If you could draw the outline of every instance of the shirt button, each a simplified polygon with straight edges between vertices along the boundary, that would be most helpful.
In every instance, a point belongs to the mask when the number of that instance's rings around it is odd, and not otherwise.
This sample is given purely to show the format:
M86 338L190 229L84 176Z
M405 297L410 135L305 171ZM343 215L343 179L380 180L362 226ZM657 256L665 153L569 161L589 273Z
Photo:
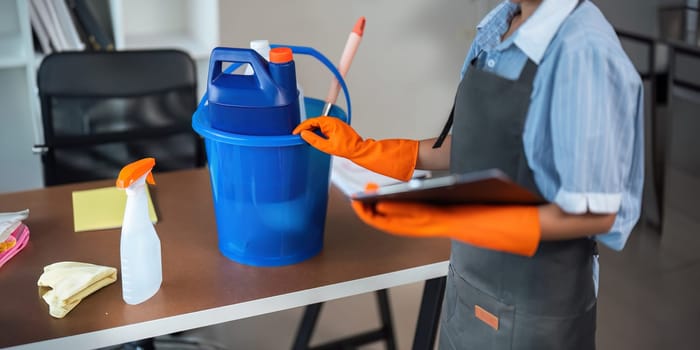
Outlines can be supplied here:
M495 61L494 59L490 59L488 60L487 61L487 65L489 68L493 68L494 67L496 62Z

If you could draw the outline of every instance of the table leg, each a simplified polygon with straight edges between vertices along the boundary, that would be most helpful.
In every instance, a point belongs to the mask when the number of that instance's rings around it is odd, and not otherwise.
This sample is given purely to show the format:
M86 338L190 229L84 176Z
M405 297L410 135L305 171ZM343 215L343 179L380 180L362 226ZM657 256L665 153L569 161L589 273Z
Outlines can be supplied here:
M315 303L317 304L308 305L305 309L302 321L297 332L292 349L295 350L304 350L308 349L308 345L311 339L312 335L314 329L323 304L324 303Z
M435 343L436 335L438 327L446 283L446 277L439 277L426 281L421 302L413 345L413 350L433 350Z
M294 350L323 350L354 349L363 345L383 340L386 341L386 350L396 350L396 345L392 319L391 315L389 298L387 289L382 289L375 292L379 309L379 315L381 319L381 324L380 328L328 342L320 345L309 346L323 303L319 303L308 305L305 309L303 317L296 334L292 348Z

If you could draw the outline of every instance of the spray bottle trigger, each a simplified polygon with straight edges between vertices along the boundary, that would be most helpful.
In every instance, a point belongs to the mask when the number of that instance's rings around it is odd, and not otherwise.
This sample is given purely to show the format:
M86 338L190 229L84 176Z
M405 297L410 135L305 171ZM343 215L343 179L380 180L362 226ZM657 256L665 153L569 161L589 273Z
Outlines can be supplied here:
M155 184L155 181L151 172L155 164L155 158L145 158L124 166L120 172L116 184L116 186L120 188L126 188L147 173L146 180L149 184Z
M150 171L147 175L147 176L146 180L148 184L155 185L156 183L154 179L153 175Z

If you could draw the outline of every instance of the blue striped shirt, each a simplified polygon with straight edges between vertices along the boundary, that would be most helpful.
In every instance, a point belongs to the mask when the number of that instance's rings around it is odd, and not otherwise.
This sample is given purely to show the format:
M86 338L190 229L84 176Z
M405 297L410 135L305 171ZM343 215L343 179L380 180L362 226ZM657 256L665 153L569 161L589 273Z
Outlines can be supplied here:
M544 197L570 214L595 213L618 213L610 232L595 236L598 241L615 250L622 250L640 214L643 179L643 95L641 79L622 48L613 29L596 6L589 1L584 1L574 10L577 0L544 0L528 20L503 42L501 38L508 28L511 17L519 11L519 6L505 1L489 13L478 26L477 34L465 60L462 75L469 67L469 63L476 57L476 66L509 79L517 79L528 58L539 64L523 135L525 153L536 182Z

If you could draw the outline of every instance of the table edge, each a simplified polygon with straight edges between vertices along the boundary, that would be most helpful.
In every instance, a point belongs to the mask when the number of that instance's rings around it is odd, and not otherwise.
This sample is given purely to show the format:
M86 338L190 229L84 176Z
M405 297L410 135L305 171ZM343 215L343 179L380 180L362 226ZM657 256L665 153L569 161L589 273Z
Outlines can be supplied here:
M36 349L57 348L90 349L105 347L160 335L213 325L279 311L332 300L422 281L447 275L449 260L430 264L387 273L274 296L231 305L204 310L97 331L14 346L6 349Z

